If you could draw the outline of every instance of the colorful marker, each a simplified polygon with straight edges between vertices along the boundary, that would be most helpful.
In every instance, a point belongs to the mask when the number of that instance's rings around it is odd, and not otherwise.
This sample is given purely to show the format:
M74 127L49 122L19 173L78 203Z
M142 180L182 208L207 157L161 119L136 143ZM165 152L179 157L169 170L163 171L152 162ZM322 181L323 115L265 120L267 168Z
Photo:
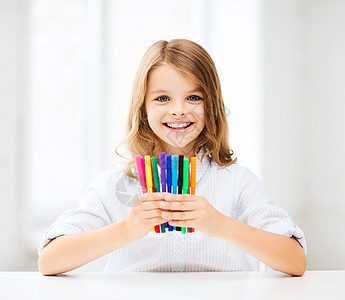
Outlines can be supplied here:
M196 181L196 157L191 157L191 179L190 183L191 189L191 194L195 195Z
M166 192L166 170L165 153L163 152L162 151L159 155L159 163L161 171L161 182L162 192Z
M140 160L141 160L141 164L143 177L145 184L146 193L147 191L146 174L145 161L145 157L141 157ZM151 230L151 231L155 231L154 226Z
M167 181L167 191L170 193L172 193L172 160L171 155L166 155L166 161ZM167 222L169 230L169 231L173 231L174 229L174 227L172 226Z
M182 194L183 178L183 160L184 156L183 155L179 155L178 160L179 158L178 165L178 194ZM178 231L181 231L181 227L176 227L177 232Z
M190 179L191 193L193 195L195 195L196 181L196 157L191 157L191 181ZM195 232L195 230L196 229L192 228L192 232Z
M141 160L142 171L143 177L145 184L146 192L147 190L146 176L145 163L145 157L141 157L140 161Z
M161 152L159 158L159 163L161 171L161 182L162 192L166 192L166 161L165 152ZM165 224L165 229L168 229L169 227L169 225L167 221Z
M188 158L184 158L183 163L183 179L182 194L186 194L188 193L189 181L189 160Z
M172 158L172 192L173 194L177 194L178 192L178 157L177 155L173 155ZM178 228L175 226L173 226L173 230L175 230Z
M189 177L188 179L189 167L189 160L188 158L184 158L183 161L183 179L182 194L186 194L188 193L189 181L188 183ZM183 227L181 228L182 234L186 234L186 227Z
M171 155L166 155L166 162L167 178L167 190L170 194L172 191L172 173L171 175L172 171Z
M172 155L172 177L172 192L173 194L177 194L178 192L178 156L176 155Z
M151 169L152 183L153 181L152 188L152 192L156 192L154 177L154 174L152 162L152 158L150 156L151 160ZM160 229L160 225L155 225L155 231L156 233L160 233L161 232ZM158 189L160 189L159 187L158 185Z
M152 187L152 192L153 192L157 191L155 190L155 186L153 174L152 160L150 156L150 158L151 172Z
M152 193L152 187L153 181L152 183L151 166L151 159L149 155L146 155L145 158L145 163L146 181L148 193Z
M153 177L154 181L155 189L156 192L160 192L160 183L158 174L157 163L157 157L153 157L151 158L152 160L152 165Z
M196 157L191 157L190 161L191 163L191 168L189 173L189 159L185 158L181 155L166 155L161 151L159 161L161 174L160 178L157 163L157 157L151 157L148 155L141 157L138 155L135 156L135 162L137 169L138 177L140 184L143 193L161 192L166 192L166 189L174 194L188 194L190 192L195 196L196 182ZM157 233L165 233L168 227L169 231L176 230L181 231L182 235L188 232L195 232L195 228L172 226L167 222L162 224L154 226L151 230Z
M183 161L184 157L183 155L179 155L178 168L178 194L182 194L183 178Z
M138 176L139 180L142 190L143 194L148 192L147 191L145 180L143 174L141 162L140 156L138 155L135 156L135 161L137 169Z
M154 182L155 186L155 190L156 192L160 192L160 184L158 172L157 163L157 157L152 157L152 166ZM160 232L165 233L165 223L161 223L163 224L160 224Z
M151 166L151 157L148 155L147 155L143 158L145 158L145 167L146 179L147 189L148 193L152 193L153 191L152 173ZM157 232L156 226L150 231L155 231Z

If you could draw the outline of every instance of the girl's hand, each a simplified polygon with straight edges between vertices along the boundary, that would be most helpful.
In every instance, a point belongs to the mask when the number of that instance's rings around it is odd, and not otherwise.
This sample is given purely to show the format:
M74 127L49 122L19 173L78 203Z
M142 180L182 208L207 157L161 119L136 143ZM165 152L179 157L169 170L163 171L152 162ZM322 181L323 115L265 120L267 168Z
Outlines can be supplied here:
M166 222L166 220L161 217L162 210L160 208L159 204L164 198L168 193L147 193L138 197L134 202L138 203L139 205L131 208L127 216L124 220L125 227L128 234L133 240L136 240L146 236L155 225L158 225Z
M171 226L186 227L192 227L208 236L216 236L219 234L221 223L225 216L213 207L204 197L188 194L173 194L167 193L162 201L159 201L159 206L162 210L162 217L165 222L167 221Z

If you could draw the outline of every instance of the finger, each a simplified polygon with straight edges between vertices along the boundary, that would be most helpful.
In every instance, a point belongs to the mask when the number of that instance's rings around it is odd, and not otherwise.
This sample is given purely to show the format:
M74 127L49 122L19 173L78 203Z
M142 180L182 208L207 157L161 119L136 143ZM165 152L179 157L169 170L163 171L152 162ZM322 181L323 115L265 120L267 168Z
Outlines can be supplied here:
M160 208L160 202L158 201L147 201L141 204L141 208L146 211L149 211L155 209Z
M162 211L159 209L152 209L154 210L146 211L142 212L141 216L146 219L151 219L157 217L161 217L161 215Z
M184 211L189 211L194 210L196 209L195 205L196 204L191 201L177 201L173 202L165 201L160 201L156 203L158 203L158 207L165 210Z
M161 213L161 217L166 220L187 220L194 219L197 217L195 211L191 211L175 212L162 211Z
M195 221L191 220L184 220L180 221L169 221L169 225L173 226L184 227L195 227Z
M147 219L151 222L153 222L153 226L162 224L166 222L166 220L165 220L160 217L154 217L156 218Z
M194 201L198 200L198 196L193 195L189 194L177 194L165 193L168 195L164 195L164 200L167 201Z
M162 200L167 195L171 193L163 192L155 192L153 193L145 193L142 195L141 196L141 200L142 202L153 201Z

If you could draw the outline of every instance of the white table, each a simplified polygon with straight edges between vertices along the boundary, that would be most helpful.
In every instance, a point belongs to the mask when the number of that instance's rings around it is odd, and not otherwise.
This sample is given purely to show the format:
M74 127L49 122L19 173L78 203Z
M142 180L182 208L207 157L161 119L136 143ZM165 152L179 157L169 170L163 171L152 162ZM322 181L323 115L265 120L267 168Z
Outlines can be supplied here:
M305 273L303 277L291 277L278 272L236 272L226 273L222 272L194 273L85 273L72 272L57 276L44 276L37 272L0 272L0 299L33 299L37 300L70 299L151 299L171 300L188 299L203 299L207 300L224 299L262 299L267 300L272 299L276 300L285 299L327 299L331 300L340 299L345 299L345 271L310 271Z

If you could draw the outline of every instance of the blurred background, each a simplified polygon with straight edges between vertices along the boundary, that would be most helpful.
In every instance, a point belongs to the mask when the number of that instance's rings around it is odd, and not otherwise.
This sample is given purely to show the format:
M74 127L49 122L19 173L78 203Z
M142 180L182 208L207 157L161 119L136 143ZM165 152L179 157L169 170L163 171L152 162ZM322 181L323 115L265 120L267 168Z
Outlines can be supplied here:
M125 137L126 123L134 75L143 54L151 44L161 39L186 38L197 42L207 50L214 60L220 76L225 104L229 111L230 143L242 165L246 165L257 175L276 204L287 210L297 225L304 230L308 244L308 270L345 269L345 83L345 1L341 0L160 0L0 0L0 228L0 270L37 270L37 247L46 229L64 210L77 206L87 187L101 171L111 169L118 160L114 152L115 146Z

